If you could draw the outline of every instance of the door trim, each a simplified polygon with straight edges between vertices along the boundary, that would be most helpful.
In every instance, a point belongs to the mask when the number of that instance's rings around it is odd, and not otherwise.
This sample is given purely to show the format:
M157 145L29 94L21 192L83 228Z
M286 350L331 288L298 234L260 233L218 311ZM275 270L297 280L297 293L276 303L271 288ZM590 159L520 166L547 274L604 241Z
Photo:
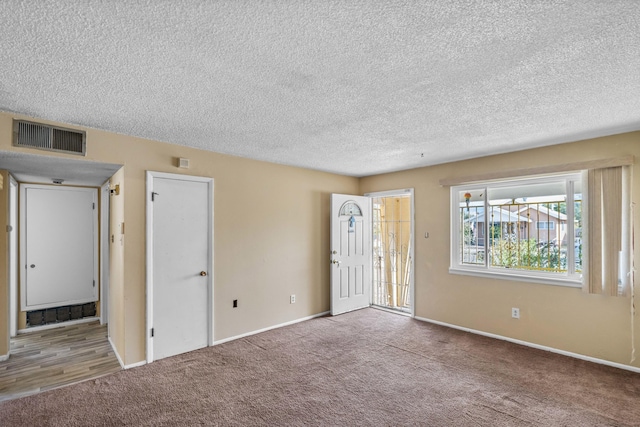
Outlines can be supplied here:
M209 200L208 221L209 226L208 239L208 248L209 252L207 270L211 273L207 275L208 301L208 346L212 346L214 342L213 320L214 296L214 270L213 266L214 252L214 223L213 219L214 211L214 178L150 171L146 171L146 178L146 301L146 327L145 331L146 339L146 361L151 364L154 360L151 332L153 325L153 256L153 203L151 199L154 187L154 179L158 178L207 183Z
M410 317L415 318L415 242L415 203L414 188L406 188L404 189L392 190L376 192L366 193L365 196L370 198L381 197L387 197L400 196L409 194L411 199L410 204L411 211L410 213L411 225L410 229L411 234L410 239L411 246L410 250L411 262L411 268L409 276L411 284L410 293L411 302L410 307L411 312ZM370 276L373 278L373 269ZM371 292L371 298L373 298L373 292ZM389 310L400 314L402 314L393 310ZM371 209L373 209L373 205L371 203ZM373 211L371 215L373 219ZM373 287L373 279L371 285Z
M109 218L110 214L110 183L108 179L100 189L100 218L99 222L100 232L100 279L99 284L100 288L99 292L100 298L100 323L109 325L109 284L110 246L109 242L110 228L110 222ZM107 326L108 330L107 336L110 336L109 326Z

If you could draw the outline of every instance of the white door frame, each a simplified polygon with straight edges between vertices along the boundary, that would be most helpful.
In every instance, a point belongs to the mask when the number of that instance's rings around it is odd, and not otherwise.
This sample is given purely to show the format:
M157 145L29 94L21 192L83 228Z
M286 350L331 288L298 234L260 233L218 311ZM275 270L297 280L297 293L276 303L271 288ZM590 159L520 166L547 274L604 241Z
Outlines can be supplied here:
M383 197L403 196L409 194L411 199L410 204L410 217L411 221L410 232L411 233L410 238L411 247L409 253L411 259L410 284L411 282L410 295L411 299L410 308L411 311L410 316L415 318L415 255L415 205L414 188L406 188L404 189L366 193L365 196L370 198ZM371 297L373 297L373 288L370 293ZM371 212L372 220L373 225L373 212ZM370 275L373 278L373 270ZM371 209L373 209L373 205L371 203ZM371 286L373 287L373 279L372 281ZM394 310L393 313L398 312Z
M8 257L9 263L8 267L9 273L9 315L10 337L15 337L17 333L18 299L18 219L19 212L18 197L18 183L12 175L9 175L9 225L10 229L9 240Z
M100 322L102 325L110 323L108 314L109 306L109 283L110 247L109 243L110 223L109 219L110 215L110 198L109 179L102 186L100 190L100 220L99 224L100 230L100 278L99 282L100 290ZM108 326L108 337L110 333Z
M146 359L147 363L151 363L154 359L151 332L153 325L153 262L154 258L153 249L153 208L152 195L154 191L154 178L161 178L197 182L203 182L208 184L209 202L208 222L210 229L208 233L208 247L209 253L207 271L211 272L207 275L208 301L208 347L214 344L213 322L214 292L213 281L214 274L213 263L214 250L213 243L213 223L214 182L213 178L150 171L146 171L146 207Z

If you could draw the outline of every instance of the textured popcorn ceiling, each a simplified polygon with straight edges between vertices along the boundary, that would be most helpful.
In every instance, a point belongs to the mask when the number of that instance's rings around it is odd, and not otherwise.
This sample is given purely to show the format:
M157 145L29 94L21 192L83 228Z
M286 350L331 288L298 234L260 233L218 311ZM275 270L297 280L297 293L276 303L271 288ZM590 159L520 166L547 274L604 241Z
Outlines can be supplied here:
M146 1L4 1L0 2L0 110L267 161L360 176L640 129L640 0L560 1L504 0L500 1L356 0L206 1L202 0Z

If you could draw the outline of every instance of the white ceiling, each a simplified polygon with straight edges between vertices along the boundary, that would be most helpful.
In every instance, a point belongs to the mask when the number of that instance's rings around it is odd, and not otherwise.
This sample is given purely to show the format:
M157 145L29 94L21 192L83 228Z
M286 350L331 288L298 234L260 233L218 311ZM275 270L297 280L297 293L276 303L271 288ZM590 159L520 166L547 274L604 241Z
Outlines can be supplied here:
M564 1L329 0L235 1L182 0L94 1L60 0L33 2L7 0L0 2L0 110L257 159L356 176L362 176L640 129L640 0Z

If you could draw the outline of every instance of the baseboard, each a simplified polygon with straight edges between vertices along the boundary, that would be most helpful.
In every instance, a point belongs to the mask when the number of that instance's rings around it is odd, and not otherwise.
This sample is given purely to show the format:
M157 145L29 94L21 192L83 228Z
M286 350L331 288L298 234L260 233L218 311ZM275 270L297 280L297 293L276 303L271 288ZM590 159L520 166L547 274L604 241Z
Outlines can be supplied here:
M21 329L17 331L17 334L24 334L46 330L86 323L89 323L101 320L99 317L87 317L81 319L65 321L64 322L54 323L46 325L30 327L26 329Z
M5 354L7 355L0 355L0 362L3 362L8 360L10 356L10 354Z
M124 365L123 368L125 370L134 368L142 366L148 363L144 360L142 361L141 361L127 365Z
M119 354L111 338L112 337L108 337L108 342L109 342L114 353L122 369L125 369L125 367L124 363Z
M232 341L239 339L271 330L287 326L301 322L324 316L330 314L330 311L324 312L302 318L297 319L265 328L242 334L220 340L214 341L213 345L217 345Z
M415 316L414 318L417 320L430 323L455 329L483 336L501 340L533 348L574 358L590 362L608 366L633 372L640 373L640 368L596 358L580 354L541 345L508 337L459 326L431 319Z
M123 370L125 370L145 365L147 363L145 360L131 364L127 365L125 365L116 348L116 347L111 339L111 337L108 337L108 340L117 359L119 363Z

